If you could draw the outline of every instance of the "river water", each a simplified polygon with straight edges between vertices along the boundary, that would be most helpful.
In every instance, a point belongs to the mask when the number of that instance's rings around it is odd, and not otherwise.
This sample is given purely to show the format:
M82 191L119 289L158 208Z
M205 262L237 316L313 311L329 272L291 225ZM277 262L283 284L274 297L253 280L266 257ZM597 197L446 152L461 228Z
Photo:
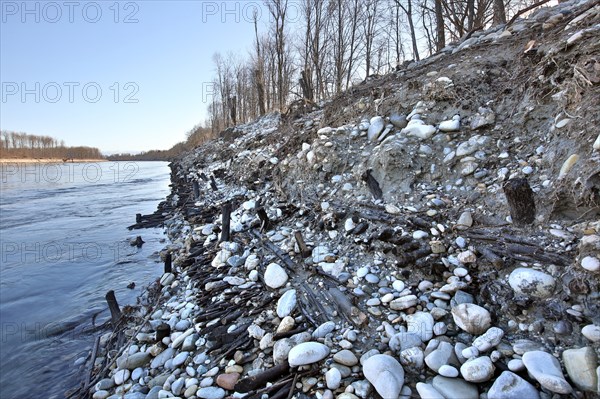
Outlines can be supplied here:
M160 276L163 267L157 254L167 243L163 229L126 230L127 226L135 223L135 213L150 214L169 193L169 168L165 162L102 162L96 163L0 165L0 399L40 398L63 398L65 391L77 385L87 369L76 365L76 360L91 349L96 335L82 332L84 326L92 326L92 317L96 314L96 325L110 318L104 297L109 290L114 290L120 305L132 304L148 283ZM141 235L145 243L141 248L129 246L129 240ZM136 283L134 290L126 287L132 282Z

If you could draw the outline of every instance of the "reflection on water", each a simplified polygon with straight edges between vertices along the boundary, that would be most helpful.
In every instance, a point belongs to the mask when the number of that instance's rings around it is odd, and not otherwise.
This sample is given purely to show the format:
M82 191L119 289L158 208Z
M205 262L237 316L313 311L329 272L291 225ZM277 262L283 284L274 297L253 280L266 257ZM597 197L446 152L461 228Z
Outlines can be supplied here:
M149 229L130 232L125 227L134 223L136 213L151 214L169 192L169 168L164 162L102 162L98 163L42 164L0 164L0 398L63 398L65 391L78 383L84 370L73 365L74 361L90 349L95 336L87 332L94 319L97 325L110 317L103 300L106 292L112 288L121 304L132 303L148 283L159 276L162 268L157 253L164 245L165 235L161 229ZM146 243L140 248L129 246L129 240L140 234ZM133 280L137 288L132 290L125 288Z

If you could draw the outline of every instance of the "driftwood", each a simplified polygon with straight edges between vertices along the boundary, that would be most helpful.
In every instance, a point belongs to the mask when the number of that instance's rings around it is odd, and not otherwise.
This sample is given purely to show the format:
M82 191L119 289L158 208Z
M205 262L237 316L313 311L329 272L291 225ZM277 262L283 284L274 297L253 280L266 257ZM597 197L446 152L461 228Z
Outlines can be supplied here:
M242 393L246 393L275 380L285 374L289 373L289 366L287 362L283 362L285 363L280 364L255 375L241 379L235 384L234 391Z
M339 289L335 287L330 287L328 292L341 311L357 326L361 326L368 321L368 316L351 303L351 302L346 295L342 293Z
M232 206L230 202L227 202L223 205L222 210L222 225L221 240L222 242L231 240L230 239L230 217L232 209Z
M297 243L300 250L300 255L301 253L302 258L306 258L310 256L311 256L312 251L308 248L303 239L302 234L300 231L296 231L294 235Z
M382 191L379 184L376 179L372 176L371 169L368 169L363 177L371 193L375 199L381 199L383 195Z
M533 194L528 182L526 179L518 178L511 179L504 183L503 190L507 199L513 224L518 225L526 225L534 222L536 209Z

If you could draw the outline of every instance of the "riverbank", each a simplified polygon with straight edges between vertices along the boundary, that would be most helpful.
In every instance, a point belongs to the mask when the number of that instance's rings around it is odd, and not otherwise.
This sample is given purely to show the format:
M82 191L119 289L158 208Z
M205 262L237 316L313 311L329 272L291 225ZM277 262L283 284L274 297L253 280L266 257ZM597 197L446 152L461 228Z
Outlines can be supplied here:
M68 160L52 158L0 158L0 164L9 164L13 163L18 164L24 164L31 163L35 164L58 163L85 163L106 162L109 160L105 159L68 159Z
M274 114L235 128L234 133L204 144L172 164L173 192L167 201L172 210L163 220L172 243L162 254L172 256L172 265L127 315L129 322L100 339L96 372L86 388L95 399L220 398L394 398L425 397L470 399L516 397L594 397L598 391L600 335L600 229L598 204L600 85L575 86L572 64L587 65L599 45L592 34L600 19L600 8L585 2L572 2L536 12L507 29L479 32L435 56L377 80L366 82L314 112L282 118ZM523 53L532 39L538 42L536 63ZM541 78L539 65L555 65Z

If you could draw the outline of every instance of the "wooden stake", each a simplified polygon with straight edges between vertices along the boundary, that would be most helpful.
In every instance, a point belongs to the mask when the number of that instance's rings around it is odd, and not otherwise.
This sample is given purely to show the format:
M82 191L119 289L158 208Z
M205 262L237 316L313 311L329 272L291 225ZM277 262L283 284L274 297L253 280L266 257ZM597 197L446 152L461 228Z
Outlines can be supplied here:
M218 191L218 187L215 179L213 175L211 175L210 178L210 184L213 191Z
M199 185L197 181L193 181L192 184L193 192L195 200L198 200L200 195L199 189Z
M165 256L164 267L164 273L171 273L172 271L172 255L171 253L167 253Z
M300 249L300 253L302 257L302 258L306 258L310 256L311 256L312 252L307 246L304 241L302 234L300 231L296 231L295 234L295 238L298 245Z
M266 212L263 207L261 207L257 209L257 214L259 218L261 221L261 231L263 232L269 230L271 225L270 220Z
M137 213L136 216L136 223L141 223L142 221L142 215L139 213Z
M513 224L518 225L525 225L533 223L535 219L535 212L536 212L534 199L532 191L527 180L522 178L515 178L507 181L503 186L504 193L507 199Z
M105 297L108 304L111 315L111 319L112 321L113 327L116 327L121 317L121 312L115 296L115 294L113 290L111 290L107 292L106 297Z
M167 323L163 323L159 325L158 325L156 329L156 339L158 343L162 342L163 338L170 336L170 327Z
M228 241L230 240L230 216L232 208L232 207L230 202L227 202L223 205L222 210L222 223L221 242Z

